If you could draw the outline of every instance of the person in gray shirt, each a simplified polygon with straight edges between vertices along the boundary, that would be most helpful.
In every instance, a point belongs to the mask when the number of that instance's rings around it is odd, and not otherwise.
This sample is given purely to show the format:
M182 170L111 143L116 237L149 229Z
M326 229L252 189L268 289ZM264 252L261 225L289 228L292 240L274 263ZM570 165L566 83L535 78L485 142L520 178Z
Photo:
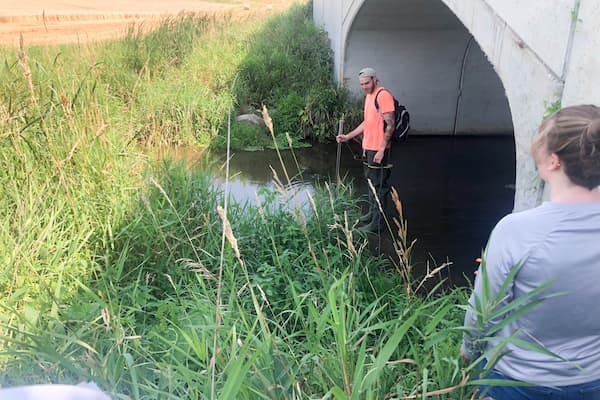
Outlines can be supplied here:
M485 395L497 400L542 399L600 399L600 307L596 308L600 300L600 108L590 105L563 108L543 122L533 142L532 153L537 165L539 175L550 188L550 200L533 209L508 215L501 220L493 230L483 256L492 296L496 296L510 271L516 264L520 266L515 278L504 294L502 302L506 304L549 282L550 286L538 294L543 300L529 311L495 333L496 337L513 337L542 346L559 357L523 346L508 344L503 355L487 378L524 381L533 385L528 387L490 386L481 388ZM461 352L464 360L472 360L479 356L476 349L483 343L483 351L487 358L498 341L478 341L476 329L470 329L464 336ZM482 273L478 273L469 303L473 307L483 291ZM465 317L465 327L477 327L475 314L470 308Z

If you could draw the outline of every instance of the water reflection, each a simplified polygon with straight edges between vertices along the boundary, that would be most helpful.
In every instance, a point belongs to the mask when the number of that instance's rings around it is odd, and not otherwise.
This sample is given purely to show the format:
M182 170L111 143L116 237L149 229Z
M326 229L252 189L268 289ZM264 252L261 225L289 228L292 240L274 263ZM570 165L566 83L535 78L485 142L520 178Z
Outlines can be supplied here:
M235 176L230 179L228 186L225 185L225 177L219 176L216 181L229 195L237 203L242 205L246 204L251 205L264 205L269 203L268 199L273 192L277 197L278 203L291 209L300 209L305 211L309 211L309 196L313 196L314 188L312 184L299 181L293 181L291 185L285 185L285 191L278 190L278 185L272 181L268 182L259 182L243 181L236 179L240 176Z
M298 158L306 149L292 151L287 150L280 152L283 162L279 158L276 151L246 152L235 152L230 156L229 169L230 179L225 187L226 175L225 167L215 169L216 180L235 202L248 205L264 204L270 193L277 193L279 202L292 208L300 208L306 210L309 204L309 196L314 194L314 184L325 176L309 172L307 166L296 162ZM224 155L215 155L219 157L220 165L227 159ZM282 185L286 190L281 190Z

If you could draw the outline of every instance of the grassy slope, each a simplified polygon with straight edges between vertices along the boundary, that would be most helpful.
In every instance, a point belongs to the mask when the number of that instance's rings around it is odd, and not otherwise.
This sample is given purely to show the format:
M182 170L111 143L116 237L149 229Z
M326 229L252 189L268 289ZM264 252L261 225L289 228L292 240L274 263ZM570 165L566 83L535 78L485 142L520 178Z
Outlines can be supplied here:
M232 204L227 211L233 234L223 246L222 221L216 211L223 198L211 185L211 178L205 171L191 172L174 162L158 163L138 150L140 142L151 148L167 143L209 143L219 131L223 117L235 101L232 88L239 63L247 59L248 37L260 31L264 21L249 21L224 30L222 22L190 15L180 20L167 21L162 29L149 36L131 35L123 41L98 46L29 49L25 59L5 52L0 90L0 163L0 218L8 222L0 228L1 279L2 367L2 384L71 382L92 378L117 398L313 398L320 397L380 399L389 394L410 394L451 386L462 380L457 355L461 314L454 304L465 300L463 291L433 298L406 297L401 274L364 250L364 239L344 222L356 218L357 208L348 192L324 189L315 201L315 213L310 216L280 207L283 201L275 192L261 210ZM463 398L459 390L448 398ZM234 235L241 254L234 252Z

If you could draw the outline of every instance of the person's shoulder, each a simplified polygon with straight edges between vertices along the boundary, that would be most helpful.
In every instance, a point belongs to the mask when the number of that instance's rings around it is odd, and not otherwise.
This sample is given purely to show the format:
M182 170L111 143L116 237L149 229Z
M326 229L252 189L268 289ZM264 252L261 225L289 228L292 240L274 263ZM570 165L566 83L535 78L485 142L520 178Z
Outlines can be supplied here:
M393 98L393 94L390 90L383 86L378 86L375 90L376 96L377 94L381 97L382 96Z
M394 111L394 99L393 95L389 90L382 86L376 87L375 93L376 105L377 103L383 112L387 112Z
M540 226L541 228L552 224L553 217L552 219L553 210L545 203L541 205L527 210L512 213L505 216L499 221L494 229L497 233L511 234L522 229L530 230Z
M545 211L539 207L524 211L516 212L504 216L495 226L492 231L485 251L493 254L502 253L511 260L509 264L522 260L527 251L547 234L549 226L544 222L543 211Z

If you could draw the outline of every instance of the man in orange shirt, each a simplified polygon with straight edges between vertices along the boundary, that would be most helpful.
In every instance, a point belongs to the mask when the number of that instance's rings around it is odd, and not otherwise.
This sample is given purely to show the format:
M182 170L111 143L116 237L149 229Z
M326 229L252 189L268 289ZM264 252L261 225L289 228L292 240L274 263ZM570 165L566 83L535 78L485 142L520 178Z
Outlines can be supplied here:
M363 154L366 159L366 176L375 188L377 196L384 211L390 189L389 178L391 172L388 163L390 142L394 129L395 112L393 96L388 90L380 86L374 68L367 67L361 70L358 77L360 85L366 95L364 106L364 121L354 129L346 134L339 135L335 138L338 143L347 141L362 134L362 142ZM383 225L383 218L372 192L369 187L369 212L361 220L366 222L365 229L372 232L380 231ZM379 110L375 108L375 98L377 98Z

